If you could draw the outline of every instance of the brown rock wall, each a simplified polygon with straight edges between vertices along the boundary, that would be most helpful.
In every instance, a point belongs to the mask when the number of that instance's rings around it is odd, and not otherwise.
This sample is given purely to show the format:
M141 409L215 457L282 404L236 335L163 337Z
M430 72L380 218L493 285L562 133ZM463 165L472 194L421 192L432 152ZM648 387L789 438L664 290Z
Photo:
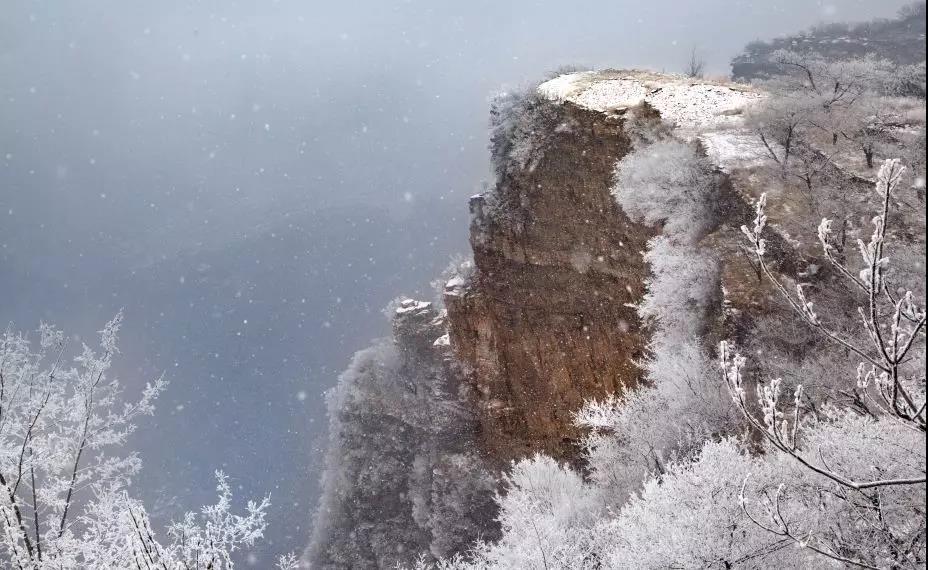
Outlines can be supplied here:
M569 103L556 105L556 117L529 167L502 176L491 196L473 198L472 242L477 272L472 284L461 293L446 295L452 348L469 370L469 380L474 384L484 449L502 461L541 451L562 459L575 460L577 431L571 424L571 415L585 400L617 392L638 382L640 373L634 362L643 355L645 339L634 309L629 306L641 297L647 269L640 257L653 230L629 221L610 196L615 162L629 151L630 143L622 128L622 117L584 110Z

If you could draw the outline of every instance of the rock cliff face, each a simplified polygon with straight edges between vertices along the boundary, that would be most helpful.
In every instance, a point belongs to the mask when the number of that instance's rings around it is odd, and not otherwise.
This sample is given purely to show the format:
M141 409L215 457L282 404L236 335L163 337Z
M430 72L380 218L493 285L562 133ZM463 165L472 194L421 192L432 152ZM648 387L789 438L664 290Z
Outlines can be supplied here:
M748 305L768 298L748 257L741 253L739 225L750 220L755 162L763 151L741 125L740 112L763 95L742 87L639 72L607 71L561 75L497 111L491 145L498 177L494 189L471 199L471 239L475 269L446 283L443 313L428 303L406 300L395 312L393 338L358 353L330 396L330 444L320 506L306 560L321 568L361 568L411 564L420 552L437 558L460 552L478 536L491 540L498 533L493 500L494 476L511 461L541 452L563 461L580 464L579 433L571 417L587 400L625 392L642 382L641 359L646 358L649 334L634 308L643 297L649 269L642 256L661 229L632 222L612 197L616 164L641 137L641 123L672 122L673 136L698 144L719 171L721 223L703 242L721 262L719 290L725 289L726 307L718 306L704 346L742 326ZM785 239L770 235L770 248L791 248Z
M772 269L788 288L800 280L810 289L835 286L828 266L820 261L814 229L825 214L806 191L770 165L765 145L745 127L743 112L766 96L746 86L631 71L603 71L562 74L522 96L504 99L494 108L491 150L498 177L494 189L470 199L473 270L465 264L444 288L444 312L431 303L405 300L395 309L393 336L358 354L329 397L330 439L321 499L306 560L314 568L364 568L405 567L466 552L480 538L491 541L501 534L494 495L509 461L541 453L575 464L582 463L581 436L572 418L587 400L621 394L645 382L641 361L651 357L648 380L657 396L639 415L677 403L682 390L695 393L707 385L676 382L682 376L713 377L717 341L732 340L764 370L773 370L821 339L792 326L788 307L762 276L739 228L754 218L753 203L763 192L771 197L766 210L772 221L763 232ZM621 450L615 465L635 485L661 466L655 447L678 451L677 433L656 421L626 438L640 445ZM832 163L828 169L857 207L842 213L851 241L871 230L863 214L877 207L870 183ZM705 404L693 409L684 402L660 421L675 423L691 409L716 417L704 426L706 434L728 433L728 394L699 393ZM699 213L680 219L643 214L637 206L666 199L667 211L683 206ZM687 318L652 310L661 320L653 332L639 320L636 305L678 308ZM618 163L618 202L641 219L669 220L664 228L634 223L613 198ZM833 316L854 311L841 295L816 307ZM648 430L670 436L651 439ZM635 157L618 162L634 148ZM681 196L689 189L700 196Z
M484 451L500 463L539 452L572 462L576 460L578 431L572 424L572 415L586 400L620 393L637 385L642 372L636 364L645 354L648 336L633 307L642 297L648 269L641 256L658 229L631 222L611 197L616 162L632 149L628 111L651 113L674 126L676 137L698 141L721 171L737 170L750 161L749 137L739 130L741 109L763 96L746 88L640 72L605 72L565 74L541 85L519 120L531 123L509 130L510 139L528 132L529 148L512 148L500 167L495 189L471 199L471 240L477 272L467 287L450 286L445 296L451 345L474 389L479 441ZM733 227L722 228L713 239L720 251L734 259L738 255L739 225L749 219L750 206L731 186L726 175L723 194ZM753 280L746 258L727 269L733 281ZM511 148L527 144L509 140Z
M314 523L313 536L303 560L311 567L344 569L413 567L419 555L449 556L466 548L479 538L495 538L493 492L496 484L473 445L476 424L468 406L468 389L460 383L461 375L445 341L445 320L431 303L406 299L395 311L392 336L357 354L335 388L327 395L330 419L328 452L322 481L323 493Z
M470 382L475 385L482 446L493 456L506 460L542 451L560 459L573 459L576 450L571 415L586 399L605 396L636 384L640 373L633 362L642 356L644 337L631 304L641 297L647 270L640 255L652 231L629 221L617 207L610 193L615 162L631 148L620 115L606 115L568 103L559 106L547 101L552 113L543 126L552 130L540 134L531 165L503 172L491 196L473 196L471 238L477 272L472 284L463 290L452 290L445 296L451 342L457 357L468 366Z

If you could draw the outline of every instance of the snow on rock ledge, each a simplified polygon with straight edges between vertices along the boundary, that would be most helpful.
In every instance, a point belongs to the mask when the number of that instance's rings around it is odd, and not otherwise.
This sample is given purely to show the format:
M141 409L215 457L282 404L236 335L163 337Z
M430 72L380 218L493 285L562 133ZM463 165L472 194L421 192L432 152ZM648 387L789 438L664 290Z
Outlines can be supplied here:
M729 173L736 168L748 168L762 165L770 160L769 155L756 133L741 129L733 130L705 132L698 136L709 160L724 172Z
M741 126L740 115L746 107L763 98L764 94L744 85L638 71L610 71L574 73L560 76L541 84L538 88L539 93L545 97L556 101L569 101L587 109L606 112L622 109L645 102L656 108L665 120L676 125L678 129L695 133L707 129L721 129Z
M419 301L407 298L402 300L399 307L394 311L398 315L404 315L410 313L421 313L426 311L431 308L432 303L423 301Z
M542 96L557 102L570 102L584 108L605 113L613 113L646 102L657 110L665 121L674 125L679 136L685 140L700 139L711 159L724 170L762 160L766 154L758 138L744 129L743 113L747 108L765 98L765 94L745 85L640 71L607 71L573 73L559 76L540 85L537 90Z

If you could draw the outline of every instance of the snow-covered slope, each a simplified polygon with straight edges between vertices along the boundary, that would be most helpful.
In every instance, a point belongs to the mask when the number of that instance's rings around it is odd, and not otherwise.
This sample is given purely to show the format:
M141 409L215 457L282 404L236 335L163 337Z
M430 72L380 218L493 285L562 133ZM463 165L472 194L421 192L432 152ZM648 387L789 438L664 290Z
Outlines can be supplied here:
M751 106L766 98L765 94L752 87L740 84L634 70L628 71L605 70L561 75L540 85L537 91L543 96L556 102L570 102L586 109L608 113L616 113L645 102L655 108L664 120L674 125L677 136L685 140L699 139L711 161L726 171L737 166L747 166L764 160L766 152L758 138L744 129L743 113Z

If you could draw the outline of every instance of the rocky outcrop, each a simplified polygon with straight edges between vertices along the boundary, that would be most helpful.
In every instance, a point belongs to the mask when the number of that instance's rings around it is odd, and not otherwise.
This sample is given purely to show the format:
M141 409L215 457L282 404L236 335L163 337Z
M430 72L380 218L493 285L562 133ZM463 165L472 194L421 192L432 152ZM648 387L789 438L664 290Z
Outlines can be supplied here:
M646 354L648 336L633 307L643 296L648 269L642 258L648 240L660 230L631 222L611 198L615 163L631 150L634 126L629 124L632 113L651 113L673 126L675 137L700 144L722 175L722 216L728 221L708 239L715 251L726 260L721 287L729 286L745 304L755 302L758 279L749 258L741 253L738 226L751 218L750 199L731 184L730 172L751 168L759 159L757 144L741 127L742 108L764 97L747 87L643 72L609 71L566 74L542 84L524 109L517 109L509 120L527 122L508 129L510 139L529 132L530 143L509 140L508 156L499 157L497 185L491 192L471 198L471 243L477 270L468 287L451 286L445 296L451 345L474 389L475 411L480 427L478 440L486 453L500 463L540 452L575 463L579 433L571 418L586 400L621 393L638 385L642 372L637 364ZM716 330L717 337L729 331Z
M406 299L394 310L393 335L358 353L327 397L330 417L329 440L320 504L315 519L312 539L303 559L311 568L345 569L412 567L419 556L445 557L460 551L481 537L495 537L493 494L496 482L474 447L476 424L469 408L468 390L445 341L445 319L431 303Z
M746 87L642 72L607 71L563 74L497 111L491 146L498 177L494 189L471 199L471 240L475 269L448 281L444 295L445 313L428 303L406 300L395 310L393 338L358 354L330 397L330 444L322 499L307 560L322 568L368 568L411 563L418 552L440 557L459 552L478 537L491 539L498 530L493 521L495 481L487 473L507 467L509 461L541 453L576 464L581 462L580 433L572 418L586 400L621 394L644 381L640 361L647 357L649 332L636 313L650 271L642 256L661 229L632 222L612 198L616 163L633 148L643 126L660 119L672 125L673 136L699 146L719 172L719 223L698 245L719 259L719 290L726 294L702 340L705 348L750 326L744 315L773 310L775 296L759 277L750 255L744 254L739 226L751 219L763 149L742 127L741 110L764 96ZM793 275L804 266L787 236L771 233L767 245L787 261L778 269Z
M451 344L458 359L464 364L475 391L482 446L494 458L506 460L541 451L562 459L576 458L576 432L570 417L586 399L618 392L637 383L640 372L633 362L643 355L644 335L631 303L640 298L647 270L640 255L653 231L626 219L610 195L614 165L631 147L620 114L609 116L571 104L549 105L553 114L538 128L547 128L527 167L513 169L501 176L491 195L472 197L471 241L477 273L468 287L451 291L445 296Z

